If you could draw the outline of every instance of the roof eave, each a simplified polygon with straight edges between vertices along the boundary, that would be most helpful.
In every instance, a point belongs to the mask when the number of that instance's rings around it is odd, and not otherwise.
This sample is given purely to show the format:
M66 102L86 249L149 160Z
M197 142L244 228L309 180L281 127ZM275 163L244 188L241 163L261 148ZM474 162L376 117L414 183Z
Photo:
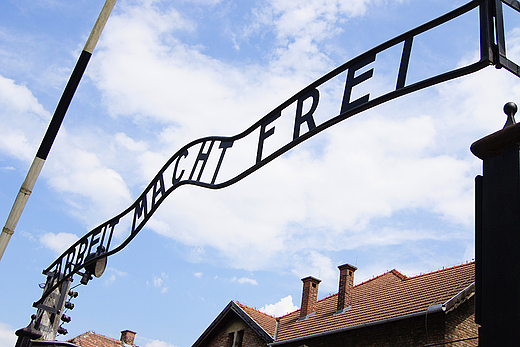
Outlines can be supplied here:
M456 308L461 304L463 303L473 295L475 291L475 281L461 291L456 295L450 299L445 303L443 305L445 308L446 312L449 312Z
M201 346L201 345L206 338L211 335L211 334L218 325L222 322L226 315L230 312L231 308L233 302L230 302L213 321L208 327L195 342L192 346L192 347L196 347Z
M448 313L470 298L474 294L475 286L474 282L468 286L443 304L430 305L427 310L379 320L355 325L342 328L294 338L270 343L269 346L276 346L297 341L323 336L366 327L382 324L405 319L416 317L439 312L443 312Z
M69 342L52 340L53 341L37 340L31 340L30 345L33 346L52 347L58 347L62 346L69 347L80 347L79 345L75 344Z
M233 306L234 304L233 309L248 325L251 328L268 344L274 341L273 337L263 329L263 327L256 322L252 317L233 301L232 300Z
M428 306L428 310L402 315L369 322L341 328L303 336L285 340L280 341L276 341L267 345L272 346L276 346L303 340L324 336L331 334L339 333L351 330L378 325L391 322L420 316L427 315L439 312L444 312L445 310L442 304Z
M221 312L210 325L197 340L191 347L197 347L202 346L204 341L214 333L214 331L231 311L236 314L268 344L274 341L272 337L241 308L232 300Z

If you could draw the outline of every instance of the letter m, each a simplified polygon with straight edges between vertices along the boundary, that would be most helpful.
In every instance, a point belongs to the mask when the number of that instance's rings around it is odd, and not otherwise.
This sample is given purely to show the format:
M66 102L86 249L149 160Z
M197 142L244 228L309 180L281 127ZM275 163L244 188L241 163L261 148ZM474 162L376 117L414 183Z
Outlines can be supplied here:
M146 192L145 192L140 199L136 201L135 206L133 220L131 231L133 235L134 231L135 233L136 227L136 223L142 216L144 220L148 214L147 207L147 203Z

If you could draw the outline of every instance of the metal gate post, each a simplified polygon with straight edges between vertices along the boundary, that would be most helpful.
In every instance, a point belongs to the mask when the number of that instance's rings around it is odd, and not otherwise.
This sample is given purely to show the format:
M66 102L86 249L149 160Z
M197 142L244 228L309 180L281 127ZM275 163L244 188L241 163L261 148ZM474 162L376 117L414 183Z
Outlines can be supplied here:
M483 176L476 177L476 288L475 321L481 325L479 332L479 347L502 346L518 346L518 327L520 327L520 202L520 124L515 124L514 118L517 108L514 103L509 103L504 106L508 119L504 128L472 144L471 149L472 153L483 160Z
M20 329L15 333L18 338L15 347L31 347L32 343L32 339L33 340L41 339L42 335L39 331L34 328L34 321L36 317L34 314L31 318L31 323L25 328Z

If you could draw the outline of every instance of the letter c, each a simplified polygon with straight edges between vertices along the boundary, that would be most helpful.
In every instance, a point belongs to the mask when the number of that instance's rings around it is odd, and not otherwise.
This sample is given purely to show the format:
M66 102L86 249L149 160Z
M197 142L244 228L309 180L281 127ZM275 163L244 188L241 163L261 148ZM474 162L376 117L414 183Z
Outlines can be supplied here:
M172 181L173 185L174 185L180 182L185 171L186 170L182 170L179 176L177 178L177 171L179 163L180 158L182 157L186 158L188 155L188 150L186 149L180 154L176 161L174 170L172 178Z

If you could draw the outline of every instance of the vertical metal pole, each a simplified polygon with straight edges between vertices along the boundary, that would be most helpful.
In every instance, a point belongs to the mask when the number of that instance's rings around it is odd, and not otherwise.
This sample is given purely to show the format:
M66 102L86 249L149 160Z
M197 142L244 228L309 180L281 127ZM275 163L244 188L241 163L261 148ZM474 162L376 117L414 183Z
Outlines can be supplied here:
M476 291L475 300L475 323L482 325L482 302L481 298L482 288L482 238L482 193L483 177L479 174L475 179L475 256L476 260L475 267L475 293Z
M495 16L496 43L497 56L496 68L500 68L502 67L500 59L506 57L505 31L504 26L502 0L495 0L495 8L494 10Z
M14 232L16 226L43 166L72 99L103 29L117 0L106 0L103 8L80 56L59 102L50 123L35 157L13 205L5 225L0 236L0 260L1 260L9 241Z
M483 0L479 7L480 23L480 43L481 59L490 61L493 65L495 63L494 46L495 46L494 39L494 18L493 14L494 4L494 0Z
M483 175L476 178L476 322L480 324L479 335L479 347L506 346L518 346L518 328L520 324L520 263L518 259L520 240L520 124L515 124L513 116L517 108L515 104L509 103L503 108L509 116L505 128L474 143L470 150L483 161Z

